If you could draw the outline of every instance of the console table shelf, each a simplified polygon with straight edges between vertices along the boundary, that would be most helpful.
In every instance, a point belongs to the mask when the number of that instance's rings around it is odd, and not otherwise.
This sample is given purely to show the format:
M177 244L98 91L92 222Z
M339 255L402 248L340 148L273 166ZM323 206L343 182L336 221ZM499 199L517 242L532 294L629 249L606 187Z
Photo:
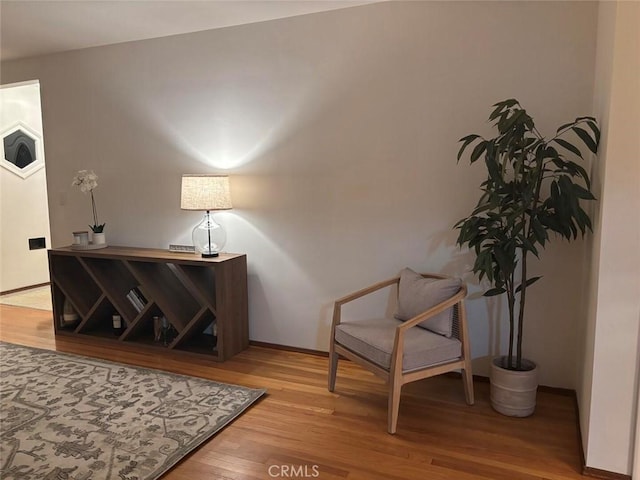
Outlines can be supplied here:
M48 253L53 305L55 335L69 335L118 342L129 345L192 353L223 361L248 347L247 269L246 254L222 254L214 258L201 258L191 253L179 253L155 249L110 246L99 250L75 250L70 247L51 249ZM158 340L154 317L167 319L172 335ZM124 329L119 335L113 334L112 319L113 314L121 315ZM64 304L69 304L78 317L76 322L65 321ZM136 306L128 296L134 289L143 295L143 301Z

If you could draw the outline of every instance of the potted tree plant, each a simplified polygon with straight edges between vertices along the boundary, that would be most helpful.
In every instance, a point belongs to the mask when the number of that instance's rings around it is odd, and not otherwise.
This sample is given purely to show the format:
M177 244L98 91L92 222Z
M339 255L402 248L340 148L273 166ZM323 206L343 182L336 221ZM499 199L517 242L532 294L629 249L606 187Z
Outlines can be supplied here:
M476 207L469 216L460 220L454 227L460 231L456 242L461 246L468 245L476 254L473 272L489 281L491 288L485 292L485 296L506 294L509 314L509 340L508 355L494 359L491 366L491 400L493 408L501 413L514 416L528 416L534 412L537 383L537 369L535 363L522 357L523 333L527 289L541 277L528 274L527 262L531 255L538 257L553 233L570 240L592 229L590 218L580 204L580 200L594 200L590 187L590 179L585 169L564 155L583 158L581 150L577 144L596 154L601 133L594 117L581 117L558 128L555 135L549 139L544 138L537 129L533 119L515 98L496 103L489 119L498 129L497 137L487 139L474 134L462 138L457 162L471 145L470 163L483 158L487 171L487 178L481 185L482 194Z

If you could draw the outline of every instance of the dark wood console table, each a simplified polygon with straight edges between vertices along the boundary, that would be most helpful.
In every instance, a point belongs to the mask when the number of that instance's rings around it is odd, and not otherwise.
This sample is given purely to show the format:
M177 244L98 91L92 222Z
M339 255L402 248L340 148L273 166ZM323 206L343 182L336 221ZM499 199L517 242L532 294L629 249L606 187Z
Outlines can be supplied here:
M218 257L205 259L191 253L176 253L165 250L112 246L95 250L77 250L67 247L52 249L48 251L53 307L55 335L68 335L91 339L106 339L126 345L197 354L222 362L248 347L247 266L245 254L222 254ZM158 340L158 320L164 317L171 327ZM121 332L114 333L112 315L120 315L123 322ZM64 321L65 301L68 309L77 314L77 321ZM143 301L136 305L130 298L132 290L136 290Z

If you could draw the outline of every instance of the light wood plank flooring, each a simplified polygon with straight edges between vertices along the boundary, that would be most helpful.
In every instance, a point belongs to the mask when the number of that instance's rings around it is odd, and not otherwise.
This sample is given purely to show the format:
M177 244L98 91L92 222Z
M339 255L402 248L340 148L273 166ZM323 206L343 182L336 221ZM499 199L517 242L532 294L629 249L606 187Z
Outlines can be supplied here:
M163 478L175 480L206 480L295 478L344 479L356 480L439 479L466 480L564 480L581 478L575 408L573 398L545 392L539 393L536 414L526 419L507 418L492 411L488 402L488 383L475 382L476 404L470 407L465 404L461 379L435 378L408 385L403 391L397 435L386 434L386 389L381 381L350 362L340 361L335 394L326 391L327 358L266 348L252 347L223 364L108 348L79 343L78 339L54 339L51 312L3 305L0 309L0 339L8 342L102 358L253 387L266 387L269 393L247 412L181 462Z

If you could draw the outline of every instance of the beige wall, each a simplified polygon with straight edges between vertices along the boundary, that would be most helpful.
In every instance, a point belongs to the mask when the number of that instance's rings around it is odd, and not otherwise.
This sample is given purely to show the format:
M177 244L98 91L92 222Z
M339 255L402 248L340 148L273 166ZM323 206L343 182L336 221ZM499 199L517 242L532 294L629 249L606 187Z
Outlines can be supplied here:
M587 324L584 332L584 348L580 353L578 391L586 466L631 475L636 421L640 315L640 179L640 139L638 132L640 119L640 4L631 2L602 2L599 6L598 40L594 96L595 113L601 119L602 139L598 163L594 167L594 188L600 201L595 212L595 234L590 246Z
M24 178L4 168L0 168L0 293L49 281L47 254L46 249L29 250L28 238L45 237L46 245L50 247L49 218L45 168L43 167ZM4 132L20 123L42 139L43 134L40 101L40 89L37 83L0 88L0 132Z
M396 274L403 266L466 276L473 258L455 247L452 225L474 207L484 173L481 166L455 165L459 138L473 132L490 133L486 120L493 102L518 97L548 135L560 124L591 113L597 4L588 2L390 2L206 32L91 49L8 63L2 69L3 81L31 78L41 79L47 147L53 244L69 244L71 232L90 221L84 198L68 186L76 169L91 168L101 177L96 200L110 243L166 248L169 243L186 243L200 214L179 210L180 175L186 173L229 171L235 210L217 216L228 232L227 250L249 254L250 337L255 340L315 349L327 349L331 300L362 286ZM575 388L576 325L579 320L583 243L555 241L532 270L546 275L531 291L524 353L540 363L542 384ZM477 296L481 289L469 275L474 296L468 303L477 373L486 374L486 357L498 353L506 338L505 309Z

